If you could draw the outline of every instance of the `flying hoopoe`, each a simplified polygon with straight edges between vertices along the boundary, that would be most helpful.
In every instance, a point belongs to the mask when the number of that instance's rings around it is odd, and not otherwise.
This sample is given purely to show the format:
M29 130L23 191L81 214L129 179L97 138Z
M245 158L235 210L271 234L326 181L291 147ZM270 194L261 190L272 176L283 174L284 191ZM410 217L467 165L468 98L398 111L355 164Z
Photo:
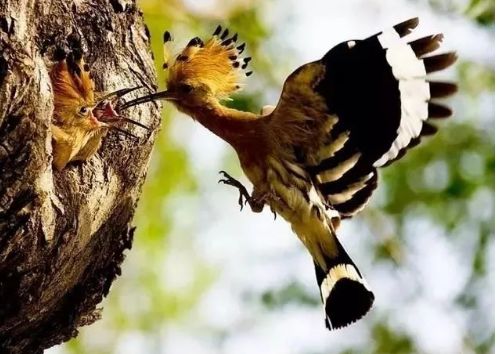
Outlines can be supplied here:
M123 104L122 109L156 99L167 100L230 144L237 152L242 169L253 185L253 191L250 195L243 185L224 172L221 181L240 189L239 205L248 203L254 212L260 212L266 204L287 221L312 256L325 313L325 322L328 329L343 327L363 317L373 305L374 296L359 270L341 245L336 234L341 219L351 217L364 208L378 184L377 169L400 158L423 137L434 134L438 128L431 123L433 119L449 117L452 110L432 100L452 95L458 88L453 83L429 81L426 75L449 67L456 59L455 52L427 56L441 45L442 34L433 35L408 42L405 38L418 24L418 19L414 18L365 39L346 41L334 47L319 60L301 66L286 79L278 106L264 108L260 115L224 107L220 102L239 89L239 77L251 58L239 59L246 45L237 45L237 35L228 38L229 30L218 27L207 43L195 37L177 57L171 59L167 47L171 37L167 31L164 37L166 50L165 67L168 71L167 90L142 97Z
M56 52L56 62L50 70L50 76L54 97L54 112L51 126L53 145L53 165L60 171L71 161L85 161L97 152L108 129L114 129L120 132L135 137L130 133L115 125L121 122L127 122L148 129L145 125L120 115L116 106L117 100L124 95L139 88L121 89L108 94L95 92L95 85L90 73L90 67L84 62L80 49L74 49L67 55L60 47Z

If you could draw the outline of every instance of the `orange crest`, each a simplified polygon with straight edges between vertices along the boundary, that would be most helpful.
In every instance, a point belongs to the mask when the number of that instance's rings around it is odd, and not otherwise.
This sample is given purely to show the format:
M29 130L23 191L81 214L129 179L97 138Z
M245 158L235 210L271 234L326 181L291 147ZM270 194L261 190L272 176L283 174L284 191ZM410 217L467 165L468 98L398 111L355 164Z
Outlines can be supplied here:
M212 37L205 43L198 37L193 38L179 55L173 60L169 60L168 42L172 41L169 32L164 33L164 68L168 70L168 77L167 82L169 87L173 86L178 83L187 83L191 85L202 84L207 86L213 95L219 99L225 99L240 88L240 84L243 72L246 69L251 58L247 57L242 59L239 55L245 50L245 43L237 45L237 34L227 39L229 32L226 28L223 32L221 26L218 26ZM248 76L253 72L246 72L245 75Z
M88 66L81 57L75 59L71 53L67 59L59 61L50 71L50 76L54 93L54 110L56 119L63 120L64 118L60 113L83 106L92 106L95 100L94 93L95 84L91 77Z

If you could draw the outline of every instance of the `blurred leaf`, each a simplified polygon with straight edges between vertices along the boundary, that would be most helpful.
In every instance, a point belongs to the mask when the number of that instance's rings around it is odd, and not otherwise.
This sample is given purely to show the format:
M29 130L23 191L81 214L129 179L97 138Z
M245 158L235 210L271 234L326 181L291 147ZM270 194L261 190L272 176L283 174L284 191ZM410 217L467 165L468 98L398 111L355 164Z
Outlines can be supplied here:
M379 354L383 354L387 353L392 354L408 354L416 352L415 347L411 339L408 335L393 330L387 326L383 324L378 323L373 327L373 331L374 347L371 353Z
M495 2L492 0L471 0L466 10L466 14L480 24L488 26L494 25L495 21Z
M272 308L281 307L290 303L297 303L303 305L317 306L320 303L315 294L310 294L305 291L297 284L292 282L287 286L276 291L268 291L263 293L261 297L261 301L266 307L270 309Z

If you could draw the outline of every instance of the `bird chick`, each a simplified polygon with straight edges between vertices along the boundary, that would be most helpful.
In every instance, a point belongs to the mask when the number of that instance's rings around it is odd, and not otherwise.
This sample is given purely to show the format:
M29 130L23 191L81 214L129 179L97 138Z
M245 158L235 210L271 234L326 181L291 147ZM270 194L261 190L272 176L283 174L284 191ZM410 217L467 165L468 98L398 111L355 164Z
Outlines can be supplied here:
M96 153L109 129L114 129L124 134L137 138L132 134L116 126L120 122L127 122L148 129L145 125L120 115L116 107L117 100L124 95L139 88L122 89L108 94L95 92L95 85L91 75L89 66L85 63L81 55L77 50L60 59L50 70L50 77L52 85L54 98L54 112L51 126L53 145L53 165L59 170L63 170L70 161L86 161Z

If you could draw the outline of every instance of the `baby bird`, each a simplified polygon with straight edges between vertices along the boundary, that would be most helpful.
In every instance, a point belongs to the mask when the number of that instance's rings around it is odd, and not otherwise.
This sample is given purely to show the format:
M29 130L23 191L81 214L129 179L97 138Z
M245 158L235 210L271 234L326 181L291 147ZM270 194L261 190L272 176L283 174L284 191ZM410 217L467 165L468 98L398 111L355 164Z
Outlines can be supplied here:
M50 70L50 77L52 85L54 98L54 112L51 126L53 142L53 165L59 170L63 170L70 161L86 161L97 152L107 131L113 129L134 137L132 134L114 125L123 121L137 125L143 128L148 129L145 125L120 115L115 109L115 105L118 98L139 88L121 89L109 94L95 93L95 85L92 79L89 66L84 61L80 51L72 51L66 58L65 54Z
M167 100L230 144L236 150L243 171L253 185L253 191L250 195L243 185L223 171L221 182L234 186L240 190L239 206L248 203L254 212L260 212L266 204L286 220L312 256L325 314L325 324L328 329L343 327L363 317L373 305L374 295L358 268L338 241L337 230L341 219L351 217L363 209L377 186L379 168L400 158L423 138L438 131L432 120L451 116L451 109L432 100L448 96L456 91L456 84L428 80L427 74L449 67L457 59L454 53L427 55L439 47L442 38L440 34L409 41L405 39L419 23L416 17L362 40L349 40L335 46L320 59L297 68L286 80L278 105L274 108L266 106L259 115L225 107L221 102L240 88L239 79L251 58L239 58L246 44L237 45L237 34L228 38L229 31L218 27L211 38L205 42L195 37L180 54L173 58L168 55L169 32L165 34L166 60L164 67L168 70L167 89L126 103L123 108L157 99Z

